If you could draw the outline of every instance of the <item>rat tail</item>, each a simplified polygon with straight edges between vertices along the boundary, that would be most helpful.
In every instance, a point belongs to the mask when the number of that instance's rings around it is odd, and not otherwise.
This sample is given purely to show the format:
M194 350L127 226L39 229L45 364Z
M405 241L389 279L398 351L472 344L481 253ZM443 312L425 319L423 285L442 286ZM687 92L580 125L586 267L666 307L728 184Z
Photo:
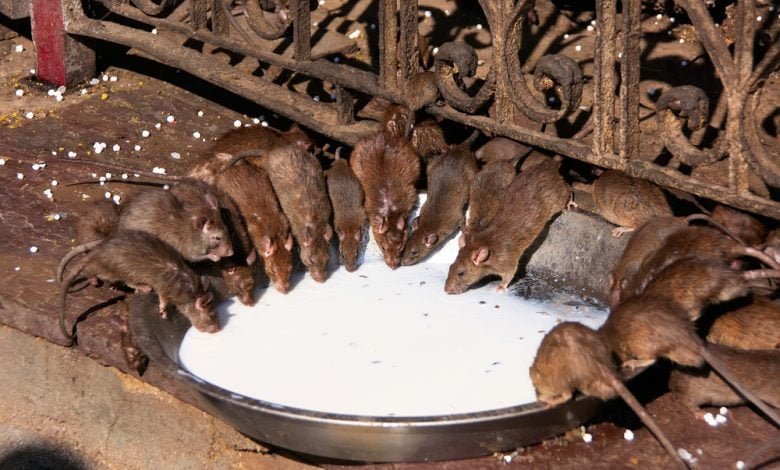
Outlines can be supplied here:
M240 161L247 158L251 158L262 157L268 153L257 149L253 149L240 152L236 154L226 163L225 168L228 168Z
M643 422L673 459L677 462L679 467L683 469L687 469L688 465L679 455L674 447L652 417L648 414L644 408L634 396L617 377L613 376L611 385L617 393Z
M56 273L56 280L61 286L63 283L63 274L69 262L75 257L92 249L102 243L103 239L84 243L74 248L62 258Z
M685 218L686 224L697 220L701 221L705 221L712 225L720 230L735 241L741 245L746 246L748 245L739 237L726 228L726 227L706 214L692 214Z
M776 269L762 269L756 270L746 271L742 273L743 279L747 280L770 279L775 279L780 278L780 270Z
M774 423L776 427L780 427L780 417L775 410L770 407L744 386L740 381L735 378L735 375L730 368L706 347L701 347L701 356L707 361L714 371L740 395L753 404L767 417Z
M180 181L182 177L174 175L170 175L155 173L118 164L81 159L74 158L74 159L66 158L59 159L53 160L53 162L72 163L94 166L113 170L123 172L143 175L143 176L165 181Z
M468 138L467 138L462 142L458 145L462 147L468 149L472 148L471 147L481 134L479 130L478 129L474 129Z
M739 247L736 254L755 258L762 262L774 270L780 270L780 264L773 258L764 252L755 248L751 247Z
M68 346L72 345L75 341L75 334L67 328L65 321L66 313L66 304L69 288L78 277L86 266L89 261L89 256L85 256L77 265L72 274L70 274L61 284L60 289L60 303L59 326L63 335L68 341Z

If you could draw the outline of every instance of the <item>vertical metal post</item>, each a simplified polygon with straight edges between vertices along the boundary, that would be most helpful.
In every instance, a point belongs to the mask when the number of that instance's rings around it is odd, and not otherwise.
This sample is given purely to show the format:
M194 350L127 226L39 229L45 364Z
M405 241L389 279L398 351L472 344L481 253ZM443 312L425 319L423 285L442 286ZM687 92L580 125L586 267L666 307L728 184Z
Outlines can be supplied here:
M598 158L613 153L616 75L615 71L616 49L616 0L604 0L596 2L597 25L594 52L594 84L592 117L594 126L593 153Z
M513 9L513 0L490 0L486 2L481 2L483 9L489 20L493 37L492 46L492 57L496 80L496 85L494 94L496 106L496 118L500 123L513 122L516 110L507 88L511 86L507 76L506 67L506 46L508 39L500 33L506 29L506 22L510 20L510 15ZM510 29L508 34L521 34L518 28Z
M399 9L400 23L400 46L401 50L400 59L400 64L401 76L404 80L416 74L420 71L419 60L418 37L418 0L401 0Z
M396 14L396 0L380 0L379 22L380 36L379 46L380 60L380 79L383 86L388 89L396 89L397 85L397 47L396 40L398 33L398 28Z
M293 39L294 41L295 59L299 62L311 60L311 22L309 4L309 0L292 0L291 5L293 9L294 21L293 19L294 35Z
M191 4L190 12L191 26L193 31L205 28L207 23L207 17L208 9L207 0L190 0L190 6Z
M355 101L353 96L344 88L336 85L336 99L338 111L339 122L342 124L348 125L355 122L354 115L354 105Z
M32 36L36 51L36 64L37 75L40 80L57 85L69 86L95 76L95 54L93 50L68 35L65 29L65 21L68 17L68 8L82 8L80 3L72 0L32 0L30 4L32 31Z
M625 165L631 160L636 160L639 154L639 140L640 135L639 120L639 90L640 68L640 41L641 33L640 24L641 0L622 0L622 17L623 21L622 34L622 44L620 97L621 113L619 144L619 155L621 163Z
M222 5L223 0L212 0L211 11L212 32L220 36L229 34L229 24L227 15Z

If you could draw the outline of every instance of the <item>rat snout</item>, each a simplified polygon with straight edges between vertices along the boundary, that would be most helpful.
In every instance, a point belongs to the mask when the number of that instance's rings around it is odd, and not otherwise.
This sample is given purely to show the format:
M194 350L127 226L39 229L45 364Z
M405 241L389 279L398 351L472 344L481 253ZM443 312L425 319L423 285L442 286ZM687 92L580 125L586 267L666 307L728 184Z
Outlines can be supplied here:
M393 270L397 269L400 265L400 259L397 257L389 257L389 256L385 259L387 266L388 266Z
M255 298L254 297L253 292L249 291L251 292L243 293L239 298L240 302L244 305L249 306L254 306L256 302Z
M310 269L310 274L312 278L315 282L323 283L326 281L327 275L325 271L325 270L314 269Z
M287 294L289 292L290 288L289 282L283 282L277 280L277 281L273 282L275 289L279 292L283 294Z
M457 284L457 283L446 281L444 289L446 293L451 295L455 295L463 293L463 287Z

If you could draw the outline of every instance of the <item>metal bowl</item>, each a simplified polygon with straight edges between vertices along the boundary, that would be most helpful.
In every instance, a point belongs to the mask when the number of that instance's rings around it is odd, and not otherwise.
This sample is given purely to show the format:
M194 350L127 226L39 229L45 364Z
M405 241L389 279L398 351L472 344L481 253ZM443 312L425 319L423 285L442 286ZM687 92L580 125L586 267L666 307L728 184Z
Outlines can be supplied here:
M169 375L197 392L205 409L252 438L279 447L307 454L335 459L368 462L400 462L446 460L481 456L529 445L563 433L587 421L597 413L603 402L592 397L581 397L552 408L536 403L485 412L427 417L370 417L324 413L282 406L236 394L204 381L183 369L178 362L179 347L190 324L182 315L173 315L167 320L160 319L155 295L135 295L130 305L130 328L138 346Z

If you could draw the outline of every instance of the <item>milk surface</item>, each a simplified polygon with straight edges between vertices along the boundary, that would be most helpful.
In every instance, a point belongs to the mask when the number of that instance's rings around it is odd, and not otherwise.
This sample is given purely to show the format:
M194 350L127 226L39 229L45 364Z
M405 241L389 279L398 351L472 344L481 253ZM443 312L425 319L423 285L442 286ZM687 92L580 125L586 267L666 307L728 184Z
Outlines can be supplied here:
M271 288L260 289L257 306L247 307L232 299L218 306L222 331L215 334L202 333L190 327L180 347L180 365L195 375L233 393L280 405L315 411L350 415L412 417L448 415L507 408L536 401L528 371L543 335L560 321L577 321L596 329L606 320L606 312L562 296L546 303L524 299L511 293L496 293L497 282L457 295L447 295L443 289L448 270L458 251L457 236L426 262L393 271L385 265L373 240L369 243L363 264L354 274L338 268L325 283L314 282L308 274L300 273L286 296Z

